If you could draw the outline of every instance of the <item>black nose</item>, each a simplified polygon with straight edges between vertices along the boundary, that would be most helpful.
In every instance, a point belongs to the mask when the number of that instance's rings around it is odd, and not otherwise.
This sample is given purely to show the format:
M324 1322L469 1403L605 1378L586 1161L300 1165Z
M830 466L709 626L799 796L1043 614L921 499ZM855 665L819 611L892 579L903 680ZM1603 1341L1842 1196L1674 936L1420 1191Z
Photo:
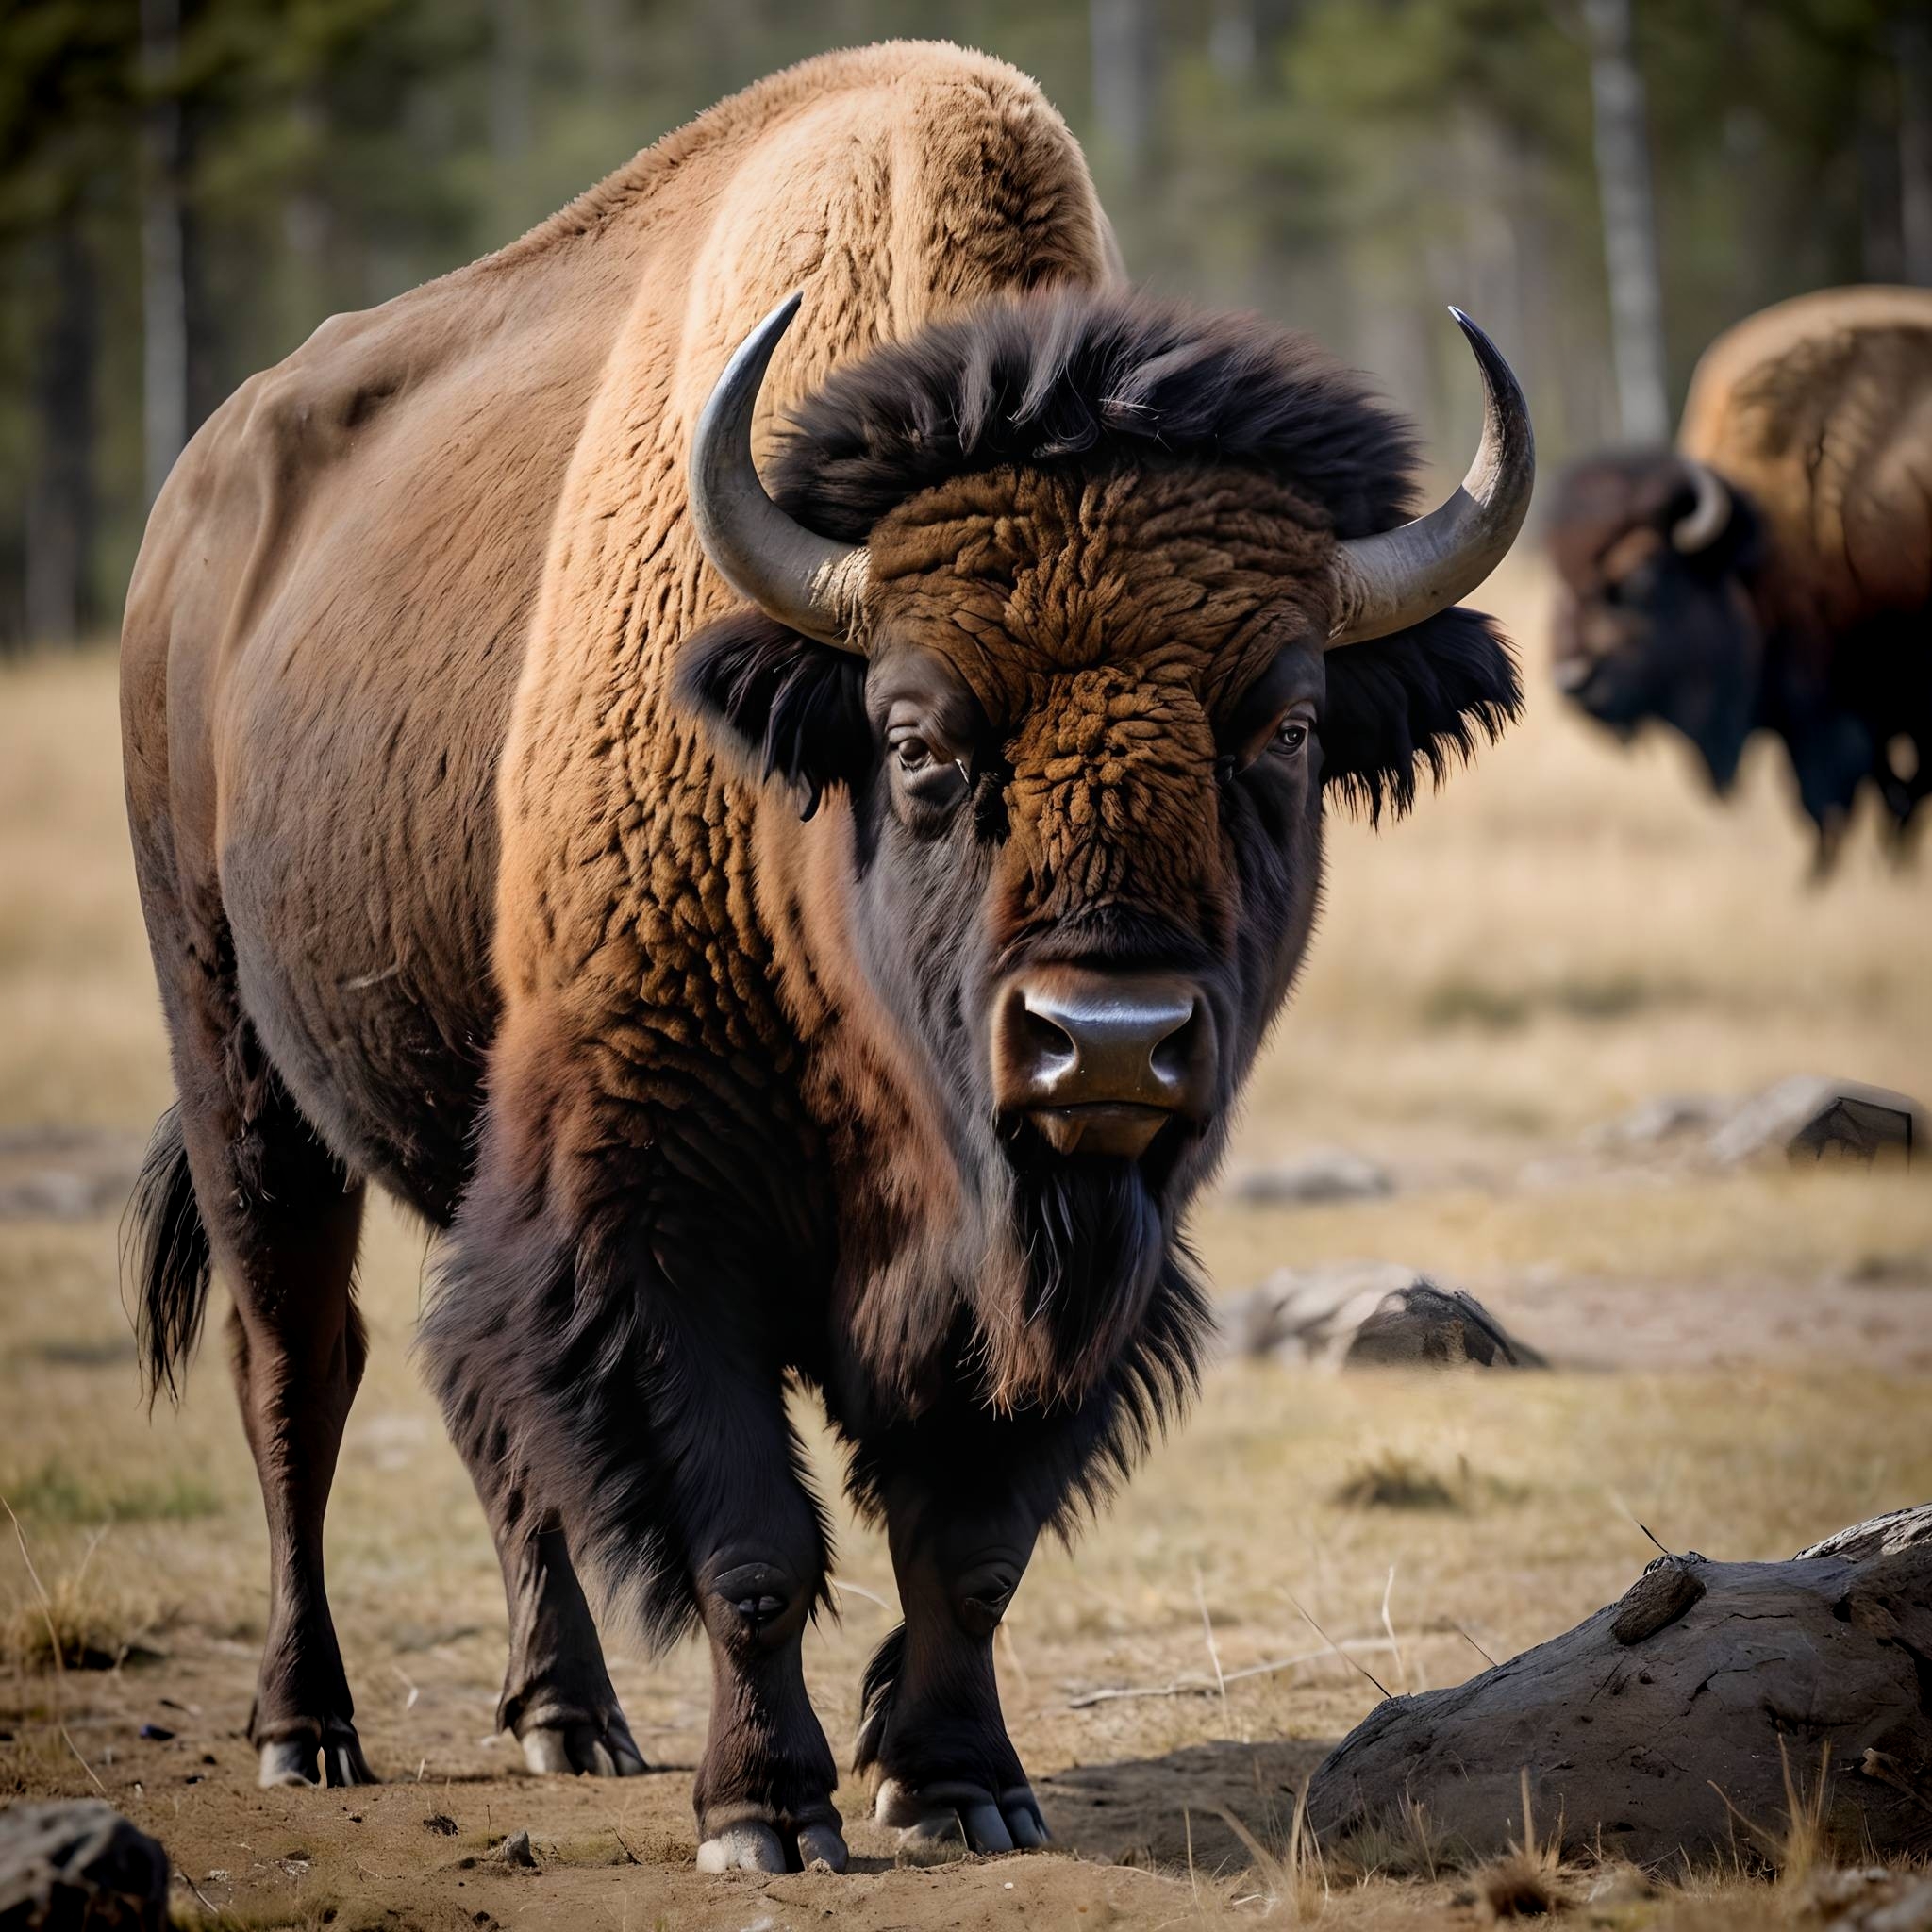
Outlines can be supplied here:
M1211 1105L1216 1070L1214 1022L1206 997L1191 980L1170 974L1119 973L1056 964L1030 970L1008 979L998 992L991 1039L994 1094L1002 1112L1024 1112L1058 1150L1135 1158L1143 1152L1171 1115L1201 1117Z

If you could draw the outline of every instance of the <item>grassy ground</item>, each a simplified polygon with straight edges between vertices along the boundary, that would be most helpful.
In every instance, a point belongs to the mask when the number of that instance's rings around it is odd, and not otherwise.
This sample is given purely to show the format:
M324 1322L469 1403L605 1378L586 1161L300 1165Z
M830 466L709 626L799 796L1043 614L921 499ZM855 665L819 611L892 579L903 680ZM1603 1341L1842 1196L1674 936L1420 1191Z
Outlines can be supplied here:
M1715 1557L1775 1557L1874 1509L1932 1496L1932 1193L1921 1176L1713 1172L1591 1152L1590 1127L1658 1091L1747 1090L1796 1071L1831 1072L1932 1094L1932 894L1881 857L1868 826L1829 888L1816 891L1774 761L1757 758L1729 809L1702 798L1673 746L1609 747L1558 712L1531 651L1531 719L1403 826L1340 828L1322 937L1251 1093L1238 1161L1340 1142L1388 1162L1403 1182L1392 1199L1296 1210L1208 1203L1195 1233L1217 1285L1236 1290L1281 1263L1393 1257L1469 1284L1560 1361L1551 1376L1419 1382L1246 1366L1217 1371L1202 1408L1074 1554L1042 1552L1010 1618L1000 1658L1011 1725L1067 1852L924 1874L891 1870L886 1834L856 1826L857 1877L764 1882L693 1874L687 1773L703 1743L707 1667L691 1645L651 1662L617 1635L615 1679L657 1774L624 1786L528 1780L490 1730L505 1641L500 1585L478 1512L406 1357L425 1259L420 1232L379 1214L362 1270L375 1358L348 1434L330 1529L331 1589L371 1760L391 1783L355 1793L256 1793L243 1729L267 1595L259 1502L215 1349L179 1408L142 1413L114 1272L114 1217L0 1220L0 1479L46 1596L10 1537L0 1559L0 1795L102 1788L165 1840L198 1890L182 1910L241 1923L550 1924L571 1912L588 1927L784 1924L1161 1924L1274 1908L1346 1927L1466 1921L1461 1880L1283 1867L1299 1780L1379 1694L1358 1671L1326 1653L1213 1693L1084 1700L1322 1650L1310 1628L1383 1646L1359 1657L1390 1688L1445 1683L1568 1626L1624 1588L1650 1552L1631 1521ZM102 658L13 668L0 677L0 1129L142 1130L166 1099L166 1073L121 823L111 662ZM841 1617L810 1638L807 1669L836 1751L849 1757L859 1668L889 1624L890 1569L876 1538L841 1522ZM1720 1876L1618 1909L1617 1924L1760 1923L1775 1895ZM527 1825L542 1875L492 1871L489 1842ZM49 1670L48 1610L70 1648L125 1658L117 1670ZM1541 636L1541 586L1518 581L1499 600L1532 644Z

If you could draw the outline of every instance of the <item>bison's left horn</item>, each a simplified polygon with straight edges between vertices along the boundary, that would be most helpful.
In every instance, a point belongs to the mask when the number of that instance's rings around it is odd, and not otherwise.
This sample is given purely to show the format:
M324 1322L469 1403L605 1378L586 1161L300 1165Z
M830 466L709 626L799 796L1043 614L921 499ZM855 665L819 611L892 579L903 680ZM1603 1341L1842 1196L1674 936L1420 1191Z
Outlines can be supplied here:
M1483 330L1459 309L1449 310L1468 339L1479 365L1485 388L1484 426L1477 455L1458 489L1437 509L1399 528L1341 542L1335 559L1336 612L1328 641L1330 647L1379 638L1412 625L1457 602L1485 579L1509 548L1526 514L1535 477L1534 438L1524 398L1509 366Z
M799 308L802 295L794 292L759 323L733 354L699 416L690 457L689 490L697 534L707 558L732 588L777 620L825 644L858 652L862 604L868 575L867 551L823 537L794 522L774 503L762 486L752 456L750 434L756 402L770 358Z
M1671 543L1680 554L1694 555L1711 546L1724 533L1731 522L1733 507L1729 489L1717 474L1694 458L1679 457L1679 461L1687 473L1693 490L1692 507L1671 527Z

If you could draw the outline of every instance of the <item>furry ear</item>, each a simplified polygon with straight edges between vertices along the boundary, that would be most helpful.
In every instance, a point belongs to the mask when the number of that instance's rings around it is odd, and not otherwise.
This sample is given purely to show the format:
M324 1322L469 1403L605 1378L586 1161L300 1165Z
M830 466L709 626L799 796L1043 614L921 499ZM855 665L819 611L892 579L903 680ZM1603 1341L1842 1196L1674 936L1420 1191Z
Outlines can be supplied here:
M1399 817L1413 806L1419 774L1424 768L1439 784L1455 763L1469 760L1482 738L1493 741L1522 711L1522 690L1511 650L1491 619L1463 608L1451 608L1403 633L1335 650L1326 658L1327 699L1322 727L1324 784L1377 822L1386 804Z
M764 777L779 775L803 792L802 817L810 819L826 789L856 784L874 757L863 699L865 659L812 641L749 606L716 619L683 645L674 686L676 701L706 720Z

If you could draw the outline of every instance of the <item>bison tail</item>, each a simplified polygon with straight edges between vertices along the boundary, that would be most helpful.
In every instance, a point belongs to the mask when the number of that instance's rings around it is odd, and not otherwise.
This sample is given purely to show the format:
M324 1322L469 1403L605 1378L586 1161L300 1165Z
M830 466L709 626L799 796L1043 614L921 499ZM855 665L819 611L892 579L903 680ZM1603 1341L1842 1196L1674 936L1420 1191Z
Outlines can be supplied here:
M211 1276L211 1248L193 1191L178 1106L171 1106L158 1121L124 1217L122 1232L122 1280L133 1288L135 1323L145 1387L150 1404L164 1384L172 1397L178 1394L178 1378L199 1337Z
M888 1720L904 1665L906 1632L903 1624L891 1632L868 1664L862 1682L859 1721L853 1769L861 1774L873 1768L878 1759Z

